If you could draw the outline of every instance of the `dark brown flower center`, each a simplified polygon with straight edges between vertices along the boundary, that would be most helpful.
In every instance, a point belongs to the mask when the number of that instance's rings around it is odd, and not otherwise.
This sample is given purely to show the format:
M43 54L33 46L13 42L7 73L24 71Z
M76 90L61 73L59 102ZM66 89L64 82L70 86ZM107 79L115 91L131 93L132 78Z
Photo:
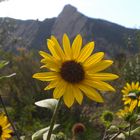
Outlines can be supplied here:
M61 68L60 70L60 74L62 78L66 81L70 83L78 83L84 79L85 73L83 68L81 64L76 62L72 60L71 61L67 61L63 63Z
M84 132L85 130L85 126L81 123L77 123L73 126L72 131L74 135L76 135Z
M2 126L0 124L0 138L1 136L3 131L2 130Z

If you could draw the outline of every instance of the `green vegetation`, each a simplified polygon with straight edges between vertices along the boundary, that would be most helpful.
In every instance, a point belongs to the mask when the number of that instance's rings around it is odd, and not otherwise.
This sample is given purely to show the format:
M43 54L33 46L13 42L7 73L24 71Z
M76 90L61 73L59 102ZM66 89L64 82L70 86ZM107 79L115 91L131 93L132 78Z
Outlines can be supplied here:
M51 91L47 92L42 89L46 86L43 83L33 79L32 76L35 72L39 71L39 59L34 51L28 51L22 48L18 50L19 52L16 56L16 54L9 53L2 50L0 52L1 59L10 60L9 64L3 69L1 71L1 75L9 74L12 73L16 73L16 76L6 79L0 80L0 93L2 96L4 101L7 106L9 115L15 124L17 128L20 135L25 135L29 137L36 131L49 125L50 119L53 113L49 110L40 108L34 105L35 102L52 96ZM121 97L120 90L124 85L125 81L132 81L136 80L139 81L139 76L137 76L139 69L139 55L138 55L128 58L130 59L118 58L122 61L115 59L115 65L109 70L120 74L121 79L116 82L112 83L117 89L117 93L113 94L108 97L104 94L107 101L105 104L100 104L94 103L86 99L85 98L84 102L82 106L76 105L70 109L66 108L67 107L62 107L63 109L59 111L59 114L57 120L61 125L56 132L60 132L61 131L69 137L72 137L72 128L75 123L81 122L85 125L86 129L85 135L86 139L91 140L95 139L96 140L100 140L103 134L104 129L104 125L100 121L99 117L102 113L104 109L109 109L115 112L119 108L121 107ZM115 102L118 104L113 103L115 98Z
M20 48L18 46L16 49L16 53L10 52L12 51L7 52L0 48L0 60L7 60L1 63L6 64L9 60L9 64L4 67L0 64L0 72L1 76L13 73L17 74L13 77L0 79L0 94L7 107L8 113L15 125L20 135L25 135L27 139L31 140L31 135L38 130L43 128L49 125L51 116L52 116L52 111L42 108L37 107L34 103L39 100L46 99L52 97L52 91L44 91L45 84L34 79L32 77L33 74L39 71L40 64L39 62L40 58L38 58L37 51L33 50L29 50L22 44ZM129 53L124 52L119 54L114 57L114 64L109 71L117 74L121 77L116 81L111 83L116 87L117 90L115 94L110 94L109 96L103 93L104 98L106 98L106 103L102 104L95 103L85 98L83 104L80 106L76 104L70 109L69 109L64 106L60 110L58 116L57 121L60 125L56 131L54 132L60 134L62 131L66 136L66 137L71 139L73 135L72 134L72 129L74 124L80 122L85 125L84 140L100 140L103 136L105 128L104 124L101 122L100 118L104 110L111 110L114 114L122 107L122 103L121 99L122 97L121 90L125 83L135 81L133 82L140 81L140 54L136 53L134 56ZM7 31L3 31L3 36L0 36L0 45L4 47L4 39L7 35ZM139 46L139 33L137 33L136 41ZM117 117L114 117L113 123L118 124L118 121ZM2 110L2 106L0 106L0 110Z

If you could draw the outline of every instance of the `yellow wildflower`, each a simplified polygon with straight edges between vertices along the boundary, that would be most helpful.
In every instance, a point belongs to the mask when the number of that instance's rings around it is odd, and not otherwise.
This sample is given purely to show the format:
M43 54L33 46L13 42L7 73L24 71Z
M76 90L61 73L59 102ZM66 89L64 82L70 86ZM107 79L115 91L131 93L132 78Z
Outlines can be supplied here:
M2 140L6 140L12 137L11 136L12 131L9 127L11 126L9 122L8 121L7 117L2 113L0 113L0 139Z
M122 91L123 95L123 99L121 100L123 100L125 105L130 105L130 109L131 113L138 105L139 108L140 104L140 87L139 82L133 83L135 82L130 83L132 84L126 83L126 85L123 89Z
M40 61L44 64L41 68L46 68L50 71L48 72L43 72L34 74L33 77L42 81L49 82L49 85L45 87L45 90L48 90L54 88L53 95L54 98L58 99L62 97L63 96L64 103L70 108L73 104L75 100L80 104L82 103L83 98L83 94L84 94L89 98L97 102L103 102L103 99L97 90L108 91L115 91L115 90L112 86L105 82L106 81L113 80L117 78L118 78L118 76L114 74L108 73L104 73L100 72L102 71L108 67L114 62L110 60L102 60L104 56L104 52L100 52L93 54L92 53L94 49L94 42L90 42L87 44L82 48L82 38L80 34L77 35L71 45L68 37L65 33L62 40L63 50L57 40L54 36L51 36L51 38L47 40L47 45L49 50L51 54L41 51L40 50L40 55L44 58Z

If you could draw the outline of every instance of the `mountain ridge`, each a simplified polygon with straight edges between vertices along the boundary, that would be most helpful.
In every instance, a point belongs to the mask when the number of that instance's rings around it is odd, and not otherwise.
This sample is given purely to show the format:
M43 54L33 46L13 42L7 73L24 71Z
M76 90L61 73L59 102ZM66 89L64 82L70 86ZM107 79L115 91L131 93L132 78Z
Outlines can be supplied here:
M104 20L100 19L90 18L81 13L74 7L70 5L66 5L63 9L61 13L56 18L52 18L46 19L42 21L36 20L18 20L10 18L0 18L0 35L2 35L3 31L1 30L5 30L6 34L6 38L5 38L0 42L4 42L1 45L4 49L12 51L17 49L19 47L24 47L28 49L46 49L45 44L46 46L46 39L50 37L52 33L54 35L58 38L59 41L61 41L62 35L66 32L71 40L73 40L76 35L80 33L82 35L83 39L83 44L84 44L89 41L93 41L94 40L96 44L95 51L105 51L109 56L113 56L123 52L124 53L128 54L137 52L137 47L135 43L135 35L138 30L136 29L127 28L121 25ZM10 24L12 23L11 27L9 27L8 21ZM127 43L131 41L130 45ZM128 46L132 46L130 47L128 49Z

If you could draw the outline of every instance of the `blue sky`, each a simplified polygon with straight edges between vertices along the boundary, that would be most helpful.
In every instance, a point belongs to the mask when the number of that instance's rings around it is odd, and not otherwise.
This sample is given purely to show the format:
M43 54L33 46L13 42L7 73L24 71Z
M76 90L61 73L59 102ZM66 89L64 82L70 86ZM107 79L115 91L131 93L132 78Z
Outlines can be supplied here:
M0 17L11 17L13 18L26 20L27 19L36 19L43 20L46 18L57 17L58 15L66 4L70 4L76 7L80 12L89 17L96 18L104 19L127 27L134 28L140 28L140 0L7 0L9 1L1 2L0 5Z

